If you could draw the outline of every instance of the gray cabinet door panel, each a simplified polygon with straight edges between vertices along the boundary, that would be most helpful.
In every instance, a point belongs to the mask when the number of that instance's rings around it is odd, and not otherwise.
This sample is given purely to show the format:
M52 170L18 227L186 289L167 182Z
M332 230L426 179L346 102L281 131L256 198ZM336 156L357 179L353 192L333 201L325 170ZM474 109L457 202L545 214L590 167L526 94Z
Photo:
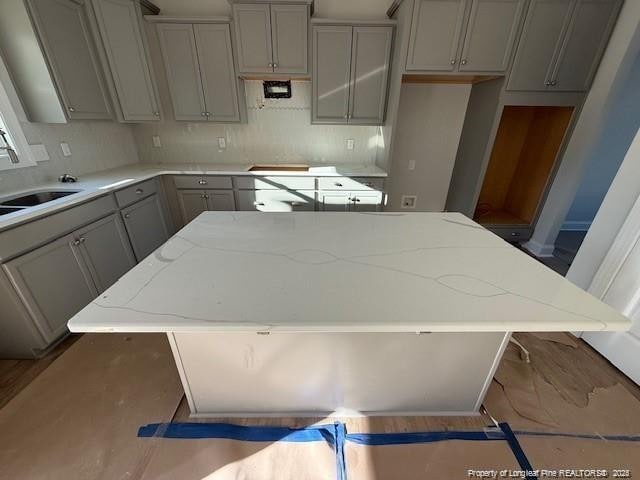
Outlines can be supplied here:
M206 108L201 79L195 38L192 24L158 24L157 28L174 114L176 120L199 121L206 121Z
M349 210L357 212L376 212L381 210L383 194L380 192L351 192L349 200Z
M236 211L234 193L232 190L206 190L205 193L207 208L210 211Z
M318 195L319 205L319 211L344 212L349 211L350 197L350 192L328 192L320 191Z
M185 225L202 213L208 209L206 197L203 191L188 191L178 190L178 199L183 221Z
M80 242L80 251L85 262L92 275L94 282L99 293L107 289L136 264L135 258L124 226L118 214L109 216L75 232L74 237Z
M409 45L406 64L406 70L419 71L454 71L458 58L458 50L467 10L468 0L416 0L414 6Z
M551 78L553 91L587 91L594 76L616 20L621 3L620 0L578 0L561 50L556 64L556 68Z
M350 102L350 110L349 123L360 124L382 124L384 120L387 94L387 84L393 31L393 27L353 27L353 48L351 67Z
M240 122L240 117L235 69L233 60L231 39L229 25L225 24L195 24L194 28L204 96L209 121L232 122Z
M168 233L160 201L157 194L153 195L122 210L125 224L137 261L141 261L161 245L168 239Z
M315 191L263 190L242 190L236 192L237 207L239 211L285 212L302 211L315 211Z
M312 120L321 123L331 123L342 124L346 123L349 111L349 92L353 27L349 26L314 26L313 31L313 67L312 96Z
M303 74L308 72L307 60L308 52L308 7L304 5L271 5L271 21L273 54L274 72L291 74L295 73Z
M459 66L459 71L488 72L500 73L506 71L518 31L522 13L526 4L525 0L474 0L472 4Z
M92 0L100 33L102 39L123 115L125 121L144 121L159 120L159 110L156 90L147 56L146 49L140 22L142 21L138 3L131 0Z
M84 7L73 0L28 0L28 5L50 68L69 119L112 119L106 87L103 80L101 67L95 49Z
M552 74L554 62L560 47L562 37L570 19L574 0L531 0L527 15L507 86L507 90L530 91L541 91L547 89L547 84Z
M273 72L271 65L273 61L271 31L270 8L269 4L233 4L233 11L237 45L239 73L265 73Z
M47 342L51 342L66 332L68 320L96 297L97 292L88 271L79 259L79 251L73 247L74 236L68 235L4 264L4 267L34 320L37 327Z

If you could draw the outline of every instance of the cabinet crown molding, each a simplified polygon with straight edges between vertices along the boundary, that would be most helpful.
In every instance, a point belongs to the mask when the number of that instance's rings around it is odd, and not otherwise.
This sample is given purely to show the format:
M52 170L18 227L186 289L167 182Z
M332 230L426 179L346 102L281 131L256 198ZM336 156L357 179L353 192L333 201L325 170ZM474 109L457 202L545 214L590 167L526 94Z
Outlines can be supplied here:
M193 16L186 16L182 17L178 16L160 15L145 15L144 20L149 23L167 23L190 24L231 24L231 18L226 16L201 16L197 17Z

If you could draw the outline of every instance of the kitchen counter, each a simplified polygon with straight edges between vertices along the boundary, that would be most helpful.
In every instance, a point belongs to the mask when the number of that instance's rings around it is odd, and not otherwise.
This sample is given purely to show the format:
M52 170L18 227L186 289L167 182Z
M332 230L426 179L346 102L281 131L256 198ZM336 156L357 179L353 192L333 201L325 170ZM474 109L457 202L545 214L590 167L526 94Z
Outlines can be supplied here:
M630 320L459 213L300 213L204 212L68 322L72 332L167 332L193 416L314 415L477 414L512 331L628 330Z
M14 197L26 192L49 190L81 190L80 192L18 212L0 216L0 231L11 228L44 215L85 202L91 199L122 188L132 184L162 175L219 175L242 176L292 176L335 177L339 176L354 177L386 177L388 173L374 165L351 164L310 166L309 171L261 171L251 172L247 170L254 165L228 164L150 164L140 163L81 176L76 183L62 183L55 181L34 186L26 190L21 190L2 192L0 197Z

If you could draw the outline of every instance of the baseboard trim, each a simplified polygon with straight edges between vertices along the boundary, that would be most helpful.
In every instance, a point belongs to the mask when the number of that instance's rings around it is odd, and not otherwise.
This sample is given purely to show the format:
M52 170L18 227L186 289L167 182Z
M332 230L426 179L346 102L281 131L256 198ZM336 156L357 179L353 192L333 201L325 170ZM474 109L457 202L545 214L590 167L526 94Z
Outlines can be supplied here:
M562 224L561 231L588 231L591 226L592 222L590 221L566 221Z
M531 239L522 245L522 247L529 251L532 254L537 257L552 257L555 246L552 244L542 244Z

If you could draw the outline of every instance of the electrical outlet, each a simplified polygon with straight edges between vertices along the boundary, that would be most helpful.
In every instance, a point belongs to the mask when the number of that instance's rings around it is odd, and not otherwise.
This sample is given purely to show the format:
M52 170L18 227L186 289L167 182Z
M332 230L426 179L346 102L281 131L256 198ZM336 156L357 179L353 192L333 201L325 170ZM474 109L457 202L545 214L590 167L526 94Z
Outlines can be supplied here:
M152 138L153 146L156 148L161 148L162 146L160 136L156 135L155 134Z
M347 139L346 141L346 145L348 150L354 150L355 146L355 140L353 139Z
M60 145L62 152L65 157L67 157L71 156L71 150L69 144L65 142L61 142Z
M401 198L401 208L408 209L413 209L416 207L417 197L418 196L412 195L403 195Z
M415 160L411 159L408 163L408 170L412 171L415 170L416 164Z
M221 150L225 150L226 148L226 139L223 137L218 137L218 148Z

